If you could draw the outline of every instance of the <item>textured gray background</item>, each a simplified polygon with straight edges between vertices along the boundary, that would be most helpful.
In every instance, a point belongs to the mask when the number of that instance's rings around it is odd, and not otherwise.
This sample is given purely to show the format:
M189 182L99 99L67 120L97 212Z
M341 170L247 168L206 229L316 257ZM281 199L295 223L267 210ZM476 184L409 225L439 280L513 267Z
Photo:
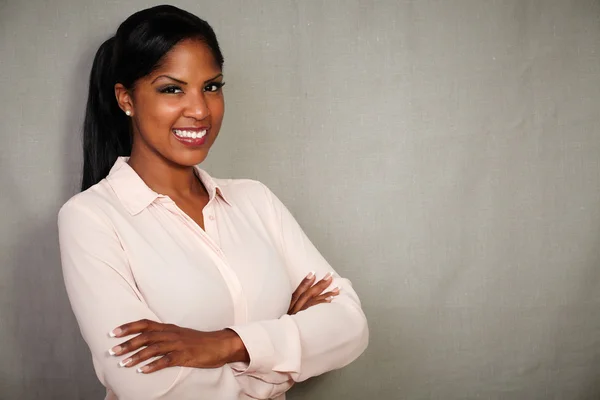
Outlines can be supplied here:
M186 1L175 3L208 20L218 33L226 59L226 116L222 134L204 167L216 176L259 178L281 197L335 268L354 282L370 322L372 343L366 353L351 366L298 386L289 397L295 399L600 399L600 1L457 0L437 1ZM0 207L0 399L101 399L104 391L97 382L63 288L56 234L56 210L77 190L81 163L80 138L90 66L96 49L128 14L155 3L138 0L84 1L0 0Z

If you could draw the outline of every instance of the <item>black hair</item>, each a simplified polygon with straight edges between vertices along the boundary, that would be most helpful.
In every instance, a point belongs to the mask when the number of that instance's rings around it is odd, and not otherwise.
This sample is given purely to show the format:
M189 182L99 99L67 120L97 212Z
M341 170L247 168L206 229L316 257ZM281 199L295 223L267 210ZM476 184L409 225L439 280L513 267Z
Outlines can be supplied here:
M130 156L132 148L132 139L129 119L120 108L117 102L114 90L115 83L120 83L128 89L133 89L135 82L158 68L165 55L179 42L186 39L199 39L208 46L221 70L224 60L214 31L207 22L188 12L169 5L161 5L137 12L126 19L119 27L115 35L104 42L96 52L90 76L89 91L83 130L83 156L84 160L81 190L85 190L104 179L119 156Z

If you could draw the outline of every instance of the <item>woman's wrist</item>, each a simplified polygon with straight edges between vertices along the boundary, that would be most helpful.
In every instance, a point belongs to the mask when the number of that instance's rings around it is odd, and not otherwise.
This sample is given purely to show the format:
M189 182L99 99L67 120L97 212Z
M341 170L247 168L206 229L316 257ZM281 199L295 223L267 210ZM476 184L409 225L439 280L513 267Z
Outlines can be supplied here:
M222 332L226 350L225 363L242 362L250 363L250 358L246 348L242 340L236 332L230 329L224 329Z

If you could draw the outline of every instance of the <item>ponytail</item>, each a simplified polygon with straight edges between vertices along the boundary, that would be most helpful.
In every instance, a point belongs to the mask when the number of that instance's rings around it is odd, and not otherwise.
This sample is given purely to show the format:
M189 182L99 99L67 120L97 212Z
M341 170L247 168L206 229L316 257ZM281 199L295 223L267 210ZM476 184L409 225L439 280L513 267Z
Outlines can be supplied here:
M102 43L95 56L90 76L89 91L83 130L83 172L81 190L85 190L104 179L119 156L127 156L131 155L132 143L129 121L118 105L114 91L114 86L116 82L115 73L115 62L114 58L115 36Z

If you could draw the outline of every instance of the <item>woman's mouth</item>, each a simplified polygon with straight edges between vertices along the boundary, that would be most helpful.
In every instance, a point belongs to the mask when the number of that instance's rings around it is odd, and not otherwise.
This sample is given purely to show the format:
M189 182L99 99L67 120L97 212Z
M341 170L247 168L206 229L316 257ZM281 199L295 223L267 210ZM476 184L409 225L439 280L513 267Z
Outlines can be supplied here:
M177 139L182 143L188 146L198 146L204 144L206 140L206 136L208 131L208 128L201 127L203 128L193 128L177 129L173 129L172 132Z

